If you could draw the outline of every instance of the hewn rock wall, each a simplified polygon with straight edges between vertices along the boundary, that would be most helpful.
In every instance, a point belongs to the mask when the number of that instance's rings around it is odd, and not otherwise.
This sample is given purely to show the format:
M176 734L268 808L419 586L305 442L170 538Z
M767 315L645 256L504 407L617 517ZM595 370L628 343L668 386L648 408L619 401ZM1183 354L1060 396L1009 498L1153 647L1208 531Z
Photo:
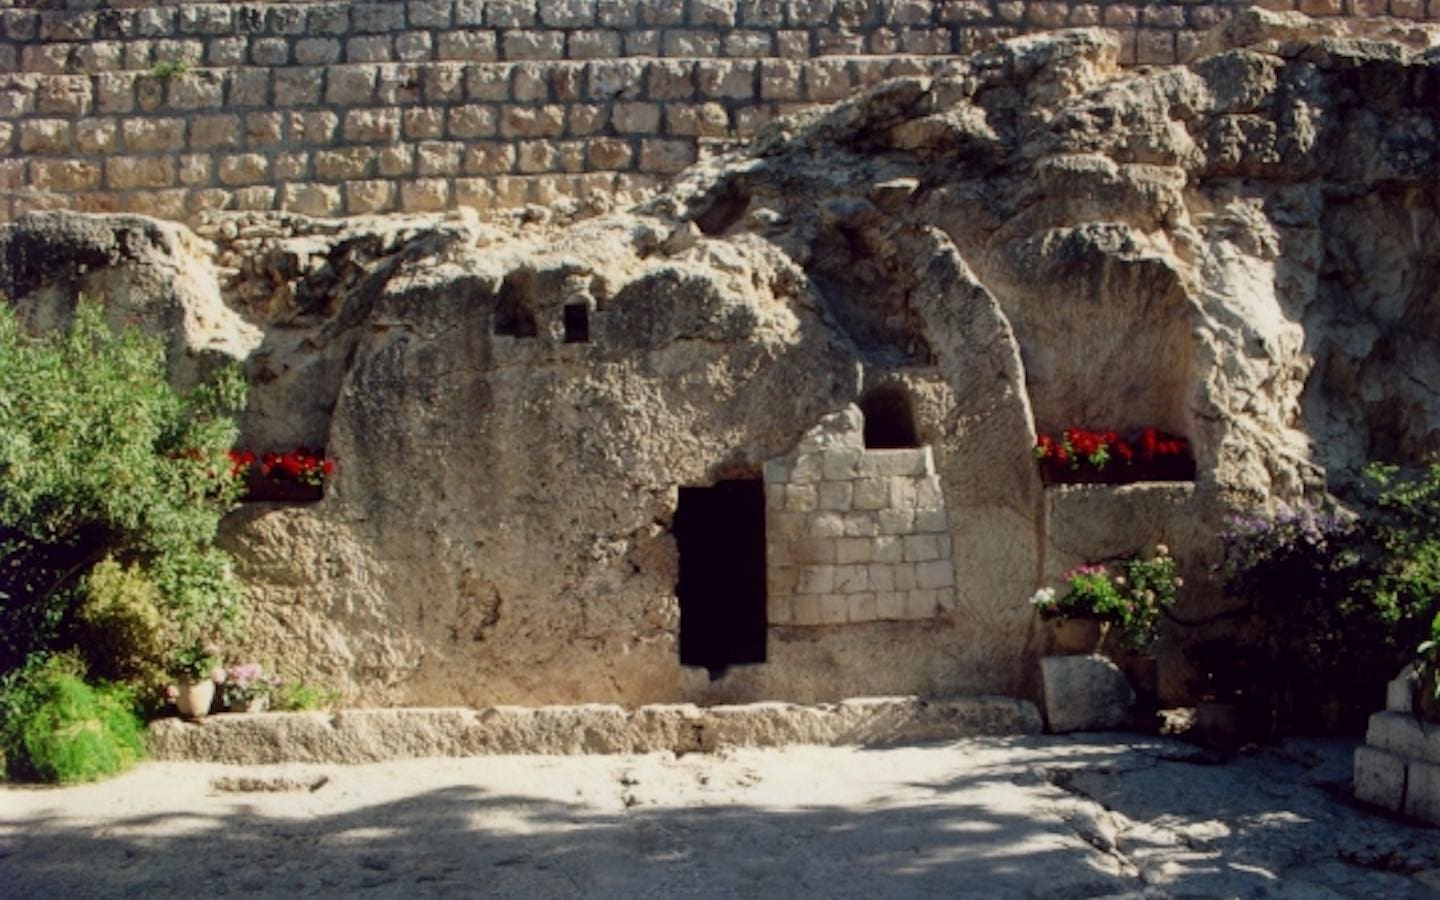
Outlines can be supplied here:
M117 319L143 320L169 337L178 378L226 357L242 361L252 384L243 441L258 449L323 444L340 465L318 504L249 503L227 520L224 540L251 588L249 656L283 662L363 703L463 703L820 701L873 694L1027 693L1043 643L1028 598L1071 566L1167 543L1184 568L1181 618L1194 622L1213 609L1217 533L1228 515L1346 488L1367 459L1417 460L1440 449L1440 372L1435 365L1436 260L1440 258L1440 54L1421 31L1404 43L1353 39L1305 17L1246 11L1208 39L1203 57L1186 66L1122 70L1113 33L1098 29L1016 38L929 76L893 79L851 99L775 122L747 148L702 160L649 202L625 211L479 219L472 214L335 219L255 212L217 216L196 229L143 218L34 214L0 230L0 291L53 322L81 292L111 299ZM753 521L769 533L762 574L763 663L682 666L680 492L724 480L769 490ZM1121 430L1153 425L1185 435L1194 447L1196 481L1124 485L1044 485L1032 454L1037 430L1073 424ZM865 436L898 407L903 447ZM883 598L871 579L898 583L912 563L916 585ZM1200 633L1172 623L1163 637L1173 646ZM726 523L709 547L740 547Z
M748 138L768 121L804 106L841 100L888 77L921 73L1021 32L1097 24L1116 29L1120 63L1167 64L1189 57L1204 31L1245 5L1227 2L1085 2L1081 0L544 0L392 0L219 3L69 0L7 3L0 20L0 221L37 208L135 212L189 221L211 209L286 210L315 215L508 207L595 195L639 198L712 148ZM1419 0L1292 0L1295 6L1313 15L1422 19L1428 14ZM1266 0L1261 6L1291 8L1291 0Z

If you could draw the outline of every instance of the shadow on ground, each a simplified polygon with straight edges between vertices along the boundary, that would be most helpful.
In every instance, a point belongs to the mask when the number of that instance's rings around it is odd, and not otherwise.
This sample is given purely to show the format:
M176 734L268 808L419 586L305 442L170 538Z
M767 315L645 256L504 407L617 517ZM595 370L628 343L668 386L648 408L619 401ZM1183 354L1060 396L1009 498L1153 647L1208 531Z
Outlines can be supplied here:
M553 799L569 789L559 771L542 792L450 783L387 801L326 810L325 792L347 791L343 769L334 783L302 796L232 794L210 800L211 811L123 817L58 815L0 816L0 894L19 897L191 897L201 894L262 896L283 895L578 897L1095 897L1141 891L1147 880L1165 887L1157 896L1426 896L1418 882L1393 868L1439 866L1432 833L1335 803L1321 787L1304 781L1317 766L1281 758L1221 767L1177 761L1163 747L1048 744L1027 739L940 747L816 753L814 778L847 786L839 792L785 789L756 752L755 781L732 791L709 785L745 770L733 761L655 761L632 776L619 761L606 770L605 798ZM667 793L659 767L684 765L695 786L687 797Z

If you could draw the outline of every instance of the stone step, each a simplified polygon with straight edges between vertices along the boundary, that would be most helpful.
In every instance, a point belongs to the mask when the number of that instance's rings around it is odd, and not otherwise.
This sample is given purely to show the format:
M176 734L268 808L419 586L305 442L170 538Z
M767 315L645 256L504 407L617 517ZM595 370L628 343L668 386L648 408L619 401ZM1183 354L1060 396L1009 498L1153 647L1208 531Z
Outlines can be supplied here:
M1034 734L1042 730L1038 711L1030 702L1000 696L921 700L915 697L881 697L814 705L763 703L731 706L653 705L630 710L605 704L541 707L355 709L335 712L236 714L214 715L195 723L166 718L150 724L149 741L154 758L253 765L279 763L361 763L410 758L522 754L603 754L708 752L729 746L838 745L879 746L987 735Z

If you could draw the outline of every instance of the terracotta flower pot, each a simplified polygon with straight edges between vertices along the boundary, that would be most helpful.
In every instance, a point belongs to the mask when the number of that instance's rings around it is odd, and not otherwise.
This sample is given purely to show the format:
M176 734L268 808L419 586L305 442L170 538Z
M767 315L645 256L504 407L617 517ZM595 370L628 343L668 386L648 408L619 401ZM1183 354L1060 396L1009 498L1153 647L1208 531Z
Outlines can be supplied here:
M202 718L208 714L213 703L216 686L213 680L207 678L199 681L181 680L176 686L178 692L175 701L177 709L182 717L193 719Z
M1052 620L1052 633L1051 650L1057 654L1088 654L1100 652L1108 632L1107 623L1094 619L1072 617L1063 619Z

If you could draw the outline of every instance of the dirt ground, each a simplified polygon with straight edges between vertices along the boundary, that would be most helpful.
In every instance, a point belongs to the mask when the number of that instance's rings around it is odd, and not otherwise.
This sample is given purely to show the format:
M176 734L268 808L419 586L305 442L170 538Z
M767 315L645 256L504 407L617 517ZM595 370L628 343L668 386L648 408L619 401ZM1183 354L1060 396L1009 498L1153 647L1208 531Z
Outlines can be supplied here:
M351 766L236 766L154 762L106 783L62 789L0 789L0 897L356 896L361 897L930 897L1431 897L1440 892L1440 832L1361 809L1347 799L1351 743L1296 742L1219 761L1187 745L1158 739L1095 736L986 739L880 749L801 747L733 750L715 754L438 759Z

